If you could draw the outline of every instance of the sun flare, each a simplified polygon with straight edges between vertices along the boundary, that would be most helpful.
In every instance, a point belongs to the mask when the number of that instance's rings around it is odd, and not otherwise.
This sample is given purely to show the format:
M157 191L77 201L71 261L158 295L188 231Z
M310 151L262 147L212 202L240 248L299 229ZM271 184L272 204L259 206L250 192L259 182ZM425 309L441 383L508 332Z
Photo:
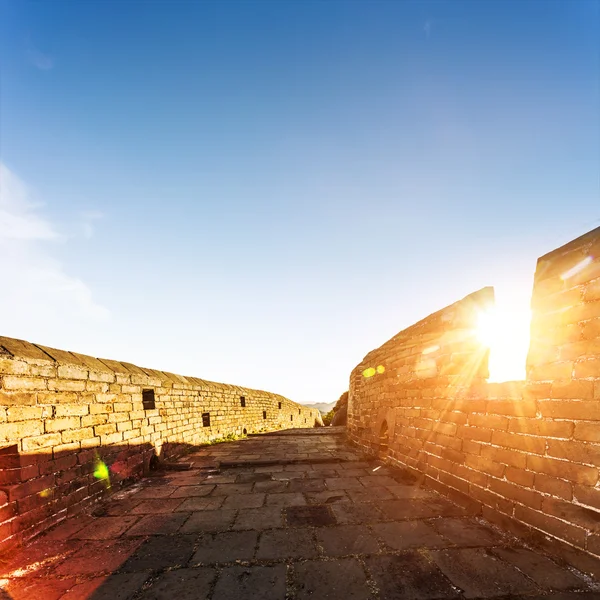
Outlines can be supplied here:
M511 304L501 304L478 314L476 334L479 342L490 349L489 361L490 381L497 382L525 379L525 368L530 336L530 311Z

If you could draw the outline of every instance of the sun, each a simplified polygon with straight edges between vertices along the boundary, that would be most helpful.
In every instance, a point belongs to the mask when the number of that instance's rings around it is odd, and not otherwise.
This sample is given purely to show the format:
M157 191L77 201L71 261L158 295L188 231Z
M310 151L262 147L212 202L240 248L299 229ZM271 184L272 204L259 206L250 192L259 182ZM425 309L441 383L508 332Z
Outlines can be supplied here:
M487 347L491 347L498 334L499 325L499 321L497 317L497 312L495 308L492 308L485 311L481 311L477 316L477 325L476 334L478 339L481 344Z
M531 314L529 309L513 303L502 303L479 313L477 319L476 335L480 343L490 349L489 360L490 381L495 382L520 380L525 379L525 369L527 353L529 348Z

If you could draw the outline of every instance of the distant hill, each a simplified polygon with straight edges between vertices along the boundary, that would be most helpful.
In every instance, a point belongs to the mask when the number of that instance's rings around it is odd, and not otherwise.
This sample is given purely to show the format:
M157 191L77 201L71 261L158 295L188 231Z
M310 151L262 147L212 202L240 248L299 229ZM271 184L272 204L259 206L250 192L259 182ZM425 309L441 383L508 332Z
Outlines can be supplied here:
M329 403L322 403L306 404L307 407L319 410L322 414L325 414L332 410L336 403L337 402L333 402Z

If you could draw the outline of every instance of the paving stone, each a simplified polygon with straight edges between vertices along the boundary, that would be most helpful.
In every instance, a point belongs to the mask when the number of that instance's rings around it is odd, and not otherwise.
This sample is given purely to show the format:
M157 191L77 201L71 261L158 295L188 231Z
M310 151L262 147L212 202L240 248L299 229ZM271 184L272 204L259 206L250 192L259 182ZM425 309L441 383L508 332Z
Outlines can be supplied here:
M296 479L302 479L305 474L301 472L280 472L274 473L272 475L273 480L284 481L290 481Z
M215 489L216 485L195 485L193 486L184 486L176 488L174 492L171 494L171 498L179 498L202 497L207 496Z
M312 465L308 464L289 464L284 466L284 471L301 472L306 472L311 471L313 470Z
M345 462L341 462L338 467L349 470L354 469L371 469L372 465L370 463L362 461L349 461Z
M266 498L266 506L301 506L306 505L306 501L304 497L301 493L295 492L297 493L278 493L268 494Z
M116 516L114 517L103 517L97 518L85 528L79 531L72 536L75 539L106 540L105 539L117 538L138 521L140 517L135 516Z
M271 481L271 474L268 472L259 472L255 470L255 472L251 472L241 473L237 475L236 479L236 483L255 483L262 482Z
M27 546L13 550L10 555L3 555L0 561L0 578L8 577L16 570L27 572L35 572L40 577L49 575L53 570L70 556L80 552L81 548L89 542L81 540L70 539L64 540L48 540L44 537Z
M193 512L181 528L180 533L192 533L204 531L223 531L228 529L232 523L236 514L236 510L214 510L208 511Z
M78 597L82 600L122 600L130 600L150 576L150 572L143 572L139 573L120 573L112 574L99 580L94 581L92 589L88 588L73 589L71 593L61 597L61 600L74 600Z
M365 524L379 522L385 519L377 507L372 503L353 504L351 503L340 503L331 505L331 510L336 520L340 524Z
M587 589L588 587L586 583L569 571L557 565L552 561L544 556L524 548L496 548L492 552L503 560L515 566L532 579L541 587L545 589L563 590L574 589Z
M225 497L225 501L223 504L223 509L238 509L257 508L263 506L265 498L265 493L252 493L250 494L238 494Z
M391 548L397 550L403 550L411 548L432 547L446 547L450 544L437 534L433 528L420 521L403 521L401 522L383 523L373 524L371 529Z
M480 524L471 519L437 519L432 523L439 533L448 539L454 544L461 546L491 546L500 544L504 541L500 535L490 528Z
M233 528L235 530L253 529L260 530L283 527L283 516L281 507L262 507L254 509L240 509L237 515Z
M165 498L161 499L145 500L134 507L131 511L132 514L154 514L174 512L184 501L179 498Z
M59 600L92 600L94 597L94 593L111 575L105 575L83 580L78 579L79 583L70 588L68 592L61 596ZM143 574L123 574L122 577L135 577L145 575ZM43 596L37 596L41 599L47 600Z
M454 598L460 595L435 564L416 552L411 552L400 555L371 556L365 559L368 568L379 590L380 598L387 600L438 600L446 598Z
M530 594L540 590L531 581L513 567L490 554L484 549L449 549L440 551L431 552L431 556L442 571L453 583L462 590L466 598L485 597L483 598L512 594Z
M125 532L125 536L167 535L176 533L189 517L190 513L177 512L165 514L149 515L143 517L132 527Z
M130 515L135 507L145 501L141 500L138 500L134 497L130 498L122 499L111 499L105 501L94 509L94 514L101 516L111 516Z
M173 487L169 486L161 485L158 486L154 485L143 488L135 494L135 498L139 500L144 499L152 499L165 498L170 496L173 492Z
M352 477L339 477L337 478L326 478L325 481L327 488L331 490L350 489L357 489L364 490L364 487L358 478Z
M85 514L79 514L80 515L67 519L43 534L43 536L37 541L43 540L47 542L55 540L64 540L72 536L72 535L88 526L95 519L91 515Z
M164 477L169 480L171 485L193 485L198 484L205 480L206 476L202 474L197 470L192 471L172 472L168 472Z
M370 600L374 598L366 579L362 565L355 559L340 559L335 561L308 561L294 564L293 581L296 592L295 597L299 600L352 600Z
M221 572L214 589L212 600L286 600L286 564L272 566L258 566L248 567L236 566L224 568Z
M320 479L303 479L301 480L293 480L289 482L288 487L288 491L293 492L307 493L308 492L318 492L325 491L326 489L324 480Z
M363 525L344 525L333 527L321 528L316 531L317 541L323 548L325 555L332 556L343 556L357 554L364 554L377 553L379 550L379 545L376 539L369 529Z
M316 471L335 471L340 464L339 462L332 462L330 463L324 462L320 463L317 463L313 465L313 470Z
M279 472L283 471L283 465L269 465L267 466L259 467L255 467L254 470L255 473L266 473L270 474L275 472Z
M178 566L185 566L188 562L193 553L196 540L196 535L174 535L172 536L163 536L151 537L132 554L121 568L121 572L135 572L151 570L156 570Z
M409 499L399 500L387 500L375 502L384 516L391 520L394 519L405 519L428 518L444 516L462 516L465 512L463 509L447 501L440 499Z
M306 473L305 479L312 479L323 480L323 481L327 478L335 478L339 477L339 472L334 468L328 468L330 469L310 472Z
M209 597L210 589L217 575L215 570L207 567L200 567L196 568L185 568L168 571L159 575L149 588L144 590L142 597L145 600L203 600Z
M398 484L390 486L386 486L388 490L392 493L394 497L402 499L407 498L434 498L433 494L427 490L413 485L401 485Z
M327 505L312 505L310 506L303 506L289 507L285 508L284 512L287 524L291 527L302 527L306 526L317 527L321 527L336 524L335 518Z
M180 501L181 502L177 508L177 511L187 512L204 511L214 511L220 509L227 497L223 496L214 497L209 496L207 497L193 497Z
M199 563L208 564L232 562L239 560L250 560L253 558L259 534L255 531L233 531L214 534L204 534L199 538L197 550L191 560L191 564L195 564Z
M238 474L232 473L228 474L224 474L207 476L205 480L201 483L208 484L236 483L235 482Z
M551 592L547 594L533 595L511 595L509 600L600 600L600 592L589 591L587 592Z
M305 497L307 498L309 504L330 504L342 502L350 502L345 490L330 490L332 491L310 492L305 493Z
M253 483L234 483L230 484L217 484L211 496L233 495L236 494L247 494L251 492L253 487Z
M340 476L357 477L365 477L370 475L370 472L366 469L348 469L350 468L337 467L336 471L337 470Z
M347 492L352 501L356 503L371 502L374 500L379 500L394 499L395 497L386 487L380 486L373 486L369 488L361 490L357 489L348 489Z
M104 573L110 573L119 569L122 564L134 553L143 542L145 538L121 538L117 540L99 541L89 541L82 545L77 551L56 567L53 571L57 576L74 576Z
M411 472L405 469L391 468L383 467L372 474L385 475L389 476L393 479L398 483L404 485L416 485L418 482L418 478Z
M365 477L360 477L359 480L363 485L365 487L369 489L372 487L383 486L393 486L397 485L397 481L388 476L376 474L373 474Z
M17 577L6 581L2 581L0 585L0 599L5 600L27 600L31 599L48 600L58 600L63 597L66 591L77 583L76 579L38 578Z
M267 481L260 481L254 484L254 492L267 492L278 493L288 491L288 481L277 481L269 480Z
M311 558L317 556L317 549L313 537L312 531L305 529L273 529L262 532L259 542L256 558L261 559L278 560L290 558Z

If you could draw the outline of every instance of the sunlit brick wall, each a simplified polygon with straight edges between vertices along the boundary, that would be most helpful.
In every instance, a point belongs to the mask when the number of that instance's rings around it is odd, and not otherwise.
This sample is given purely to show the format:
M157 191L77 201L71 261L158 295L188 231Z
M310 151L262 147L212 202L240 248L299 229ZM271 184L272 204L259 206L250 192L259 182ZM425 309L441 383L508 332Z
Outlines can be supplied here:
M82 508L92 500L106 492L106 482L93 476L99 459L108 466L113 487L122 480L138 476L147 470L152 456L175 456L191 446L233 434L251 433L298 427L311 427L321 419L319 412L305 407L276 394L140 368L132 364L95 358L36 345L18 340L0 337L0 549L29 537ZM142 390L154 390L155 409L144 409ZM202 413L210 413L210 426L204 427Z
M540 532L600 556L600 320L600 228L539 259L536 271L532 302L533 316L526 382L486 383L486 355L462 325L476 327L474 312L491 297L484 289L408 328L371 353L351 372L348 423L352 441L374 455L382 448L390 462L410 468L423 475L426 483L505 527L524 535ZM380 365L383 372L365 376L365 370ZM387 425L389 447L380 437Z

